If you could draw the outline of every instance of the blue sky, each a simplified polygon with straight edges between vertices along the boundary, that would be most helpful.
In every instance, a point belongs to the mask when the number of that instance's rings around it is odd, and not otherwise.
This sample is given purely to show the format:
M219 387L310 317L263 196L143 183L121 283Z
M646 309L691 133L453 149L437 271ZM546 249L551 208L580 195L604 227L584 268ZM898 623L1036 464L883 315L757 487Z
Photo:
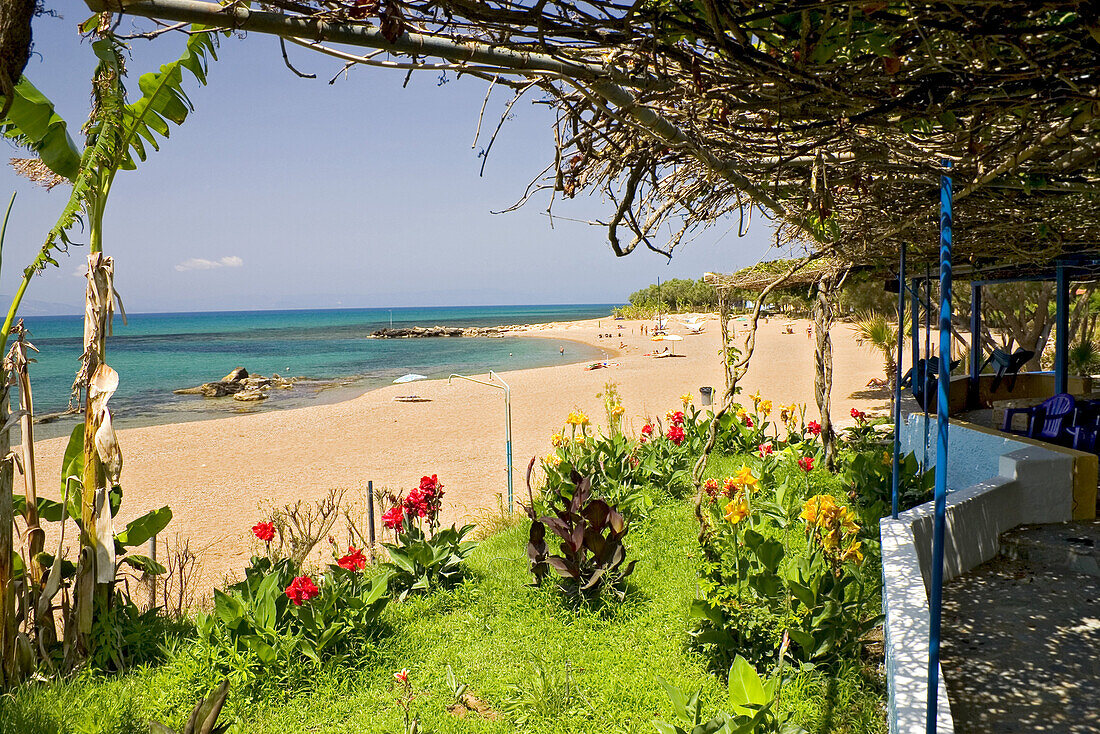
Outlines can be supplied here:
M734 221L723 222L678 249L671 262L647 250L616 259L607 242L605 229L563 219L606 219L610 205L596 196L557 202L553 228L545 212L548 198L536 198L514 214L491 214L512 204L552 156L551 117L546 107L521 100L498 137L482 177L478 150L471 147L486 83L468 78L440 84L438 72L418 72L403 90L404 72L361 67L329 86L340 62L290 46L295 66L319 78L301 80L283 66L276 39L256 34L223 40L206 87L187 86L196 111L138 170L118 173L105 220L105 251L116 260L116 284L130 311L379 306L617 302L659 277L698 277L707 270L729 271L768 257L772 230L762 223L738 239ZM24 73L56 104L76 140L88 110L88 80L95 62L74 28L85 16L65 2L61 18L41 17L34 22L35 54ZM4 167L0 177L0 194L19 191L4 250L0 292L9 293L62 208L67 186L44 192ZM84 248L77 248L31 286L29 299L69 304L82 302ZM183 40L167 36L152 41L134 40L129 85L136 89L137 76L177 56ZM510 95L498 88L491 99L484 126L492 129ZM135 22L126 18L119 32L126 33ZM25 155L9 144L8 157Z

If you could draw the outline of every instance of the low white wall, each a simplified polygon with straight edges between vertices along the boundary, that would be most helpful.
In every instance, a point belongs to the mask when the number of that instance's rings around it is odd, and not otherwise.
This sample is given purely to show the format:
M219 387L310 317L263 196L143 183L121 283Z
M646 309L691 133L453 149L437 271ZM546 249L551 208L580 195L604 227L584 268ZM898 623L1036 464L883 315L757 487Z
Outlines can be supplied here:
M947 500L944 565L945 582L993 558L998 551L1000 534L1023 523L1065 522L1073 518L1073 459L1069 455L1026 444L1001 455L993 454L997 462L997 475L962 489L949 489ZM883 562L886 660L889 692L889 721L892 734L924 731L927 713L927 681L929 630L928 588L930 576L934 502L929 502L900 514L898 519L884 518L880 524ZM983 433L952 424L949 435L949 457L958 447L981 445L994 449ZM937 731L943 734L954 730L941 670L939 677ZM922 424L911 420L906 428L923 433ZM948 469L949 484L953 465L957 473L962 467L953 460Z
M947 476L948 491L958 491L999 475L1000 471L999 459L1002 455L1033 445L1021 440L1016 440L1007 434L993 433L971 430L959 430L958 422L952 421L950 431ZM929 425L926 445L924 415L920 413L909 414L902 428L901 443L902 456L911 452L922 461L927 450L928 467L936 466L936 414L929 415Z

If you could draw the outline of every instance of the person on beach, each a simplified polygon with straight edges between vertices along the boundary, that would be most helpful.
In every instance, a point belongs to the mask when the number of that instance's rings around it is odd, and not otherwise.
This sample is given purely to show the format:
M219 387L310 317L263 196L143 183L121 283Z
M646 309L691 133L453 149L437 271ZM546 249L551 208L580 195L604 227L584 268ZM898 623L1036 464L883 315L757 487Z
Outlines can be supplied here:
M559 352L561 356L564 356L564 346L560 346L559 348Z

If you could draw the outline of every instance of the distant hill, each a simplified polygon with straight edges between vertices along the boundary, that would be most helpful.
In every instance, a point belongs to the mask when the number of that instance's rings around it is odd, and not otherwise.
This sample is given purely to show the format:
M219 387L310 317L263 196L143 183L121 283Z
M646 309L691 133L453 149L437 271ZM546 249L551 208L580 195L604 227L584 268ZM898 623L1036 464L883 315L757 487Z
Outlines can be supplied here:
M41 316L78 315L83 313L83 307L77 305L24 298L20 305L18 316L22 317ZM11 295L0 295L0 308L6 309L11 301Z

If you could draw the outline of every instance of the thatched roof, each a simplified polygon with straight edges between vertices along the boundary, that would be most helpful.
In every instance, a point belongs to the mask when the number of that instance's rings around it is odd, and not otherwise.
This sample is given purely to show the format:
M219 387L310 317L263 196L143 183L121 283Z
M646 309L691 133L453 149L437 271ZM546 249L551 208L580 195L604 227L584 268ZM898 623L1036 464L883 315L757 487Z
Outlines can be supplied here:
M793 260L772 260L747 267L729 274L705 273L703 277L705 282L720 290L741 290L753 292L759 292L791 271L797 261ZM836 260L818 259L796 270L783 280L780 289L801 288L808 287L827 277L834 277L850 267Z

